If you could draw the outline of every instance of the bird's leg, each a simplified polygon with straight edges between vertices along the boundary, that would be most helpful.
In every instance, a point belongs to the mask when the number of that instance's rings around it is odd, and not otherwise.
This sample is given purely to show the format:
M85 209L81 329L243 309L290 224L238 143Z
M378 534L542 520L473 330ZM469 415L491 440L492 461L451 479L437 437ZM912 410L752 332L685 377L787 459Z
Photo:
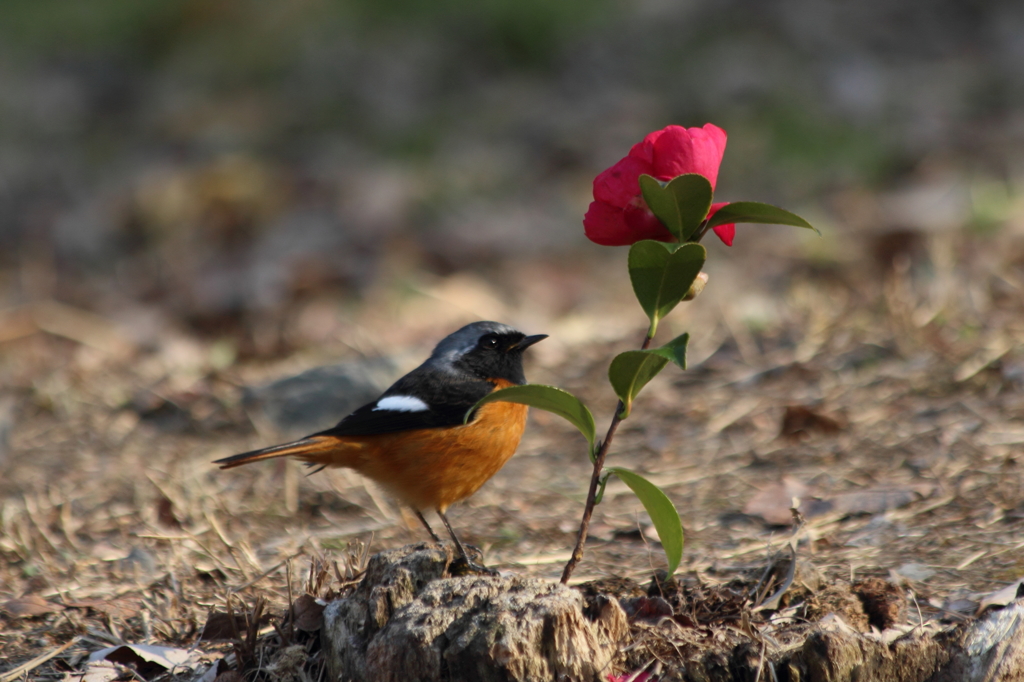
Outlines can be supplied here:
M439 510L436 511L442 520L452 539L453 540L460 555L467 563L472 563L464 546L458 537L447 519L445 514Z
M415 510L417 516L427 530L430 535L435 542L439 544L441 543L441 539L433 530L425 518L419 510Z
M451 537L455 544L460 555L460 559L453 563L453 573L461 573L470 572L481 573L489 575L499 575L499 572L495 570L476 563L470 558L464 546L450 524L443 511L439 509L436 512L443 522Z

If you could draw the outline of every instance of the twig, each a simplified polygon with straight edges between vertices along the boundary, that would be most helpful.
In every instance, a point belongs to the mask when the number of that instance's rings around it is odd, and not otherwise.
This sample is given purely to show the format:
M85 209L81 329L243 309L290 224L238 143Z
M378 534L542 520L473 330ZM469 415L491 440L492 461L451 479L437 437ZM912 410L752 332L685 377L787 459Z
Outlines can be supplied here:
M911 601L912 600L916 609L918 617L918 625L922 625L925 622L918 602L916 598L916 595L912 589L910 592Z
M615 412L605 437L601 443L595 458L592 477L576 543L572 554L563 571L561 583L566 584L583 556L583 549L587 536L605 459L611 442L622 419L621 415L624 408L623 402L619 400ZM640 350L646 350L649 346L653 337L648 333L645 337Z
M290 556L286 559L280 562L253 579L231 590L232 593L237 593L251 586L267 577L295 558L304 554L306 549L300 549L298 552Z
M657 659L652 658L652 659L628 676L623 682L634 682L650 667L655 663Z
M12 682L62 653L79 642L83 638L78 636L65 644L47 653L30 660L18 667L8 671L0 675L0 682Z
M291 560L286 560L286 579L287 595L289 607L289 627L288 640L293 642L295 634L295 603L293 598L292 589Z
M767 643L764 641L761 642L762 646L761 649L760 658L755 679L755 682L760 682L763 673L765 661L766 649Z
M611 441L622 419L620 415L624 407L623 402L619 401L607 433L596 454L591 482L577 540L571 557L564 568L561 580L562 585L567 583L575 568L582 559L583 549L588 532L605 459ZM709 229L710 219L705 219L687 242L699 243ZM639 350L646 350L653 339L653 333L649 330Z
M228 552L236 566L246 580L251 580L252 574L239 558L236 548L229 540L212 513L208 511L203 513L207 521Z

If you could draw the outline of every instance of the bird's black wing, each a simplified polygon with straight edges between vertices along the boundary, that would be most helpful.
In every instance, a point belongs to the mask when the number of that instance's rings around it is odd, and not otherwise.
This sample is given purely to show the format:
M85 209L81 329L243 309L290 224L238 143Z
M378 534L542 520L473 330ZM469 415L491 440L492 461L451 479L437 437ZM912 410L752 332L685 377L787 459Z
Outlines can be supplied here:
M383 394L378 400L358 408L332 428L314 435L357 436L382 434L413 430L449 427L462 425L467 411L477 402L494 389L494 384L488 381L465 377L420 367L398 381ZM427 410L407 411L379 408L380 401L386 398L404 396L418 399L428 406Z

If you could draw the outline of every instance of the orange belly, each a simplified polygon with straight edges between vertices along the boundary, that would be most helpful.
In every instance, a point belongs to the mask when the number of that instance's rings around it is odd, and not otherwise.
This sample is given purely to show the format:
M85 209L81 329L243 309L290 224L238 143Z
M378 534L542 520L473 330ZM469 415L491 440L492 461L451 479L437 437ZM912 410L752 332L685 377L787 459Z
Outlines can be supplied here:
M326 446L316 455L302 458L327 466L352 468L382 485L403 502L418 510L438 509L443 512L453 503L471 496L512 457L524 432L528 408L524 405L506 402L495 402L484 405L469 424L453 427L368 436L334 439L334 447Z

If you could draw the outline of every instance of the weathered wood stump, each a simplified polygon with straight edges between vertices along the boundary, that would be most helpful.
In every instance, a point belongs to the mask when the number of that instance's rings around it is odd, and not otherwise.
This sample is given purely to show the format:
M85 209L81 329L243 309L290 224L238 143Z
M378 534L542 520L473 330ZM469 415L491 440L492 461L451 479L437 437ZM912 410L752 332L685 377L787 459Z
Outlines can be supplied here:
M477 576L442 578L454 558L450 547L419 543L372 556L364 579L353 595L330 604L324 612L324 644L332 679L401 682L451 680L495 681L562 680L596 681L605 677L629 630L625 615L616 601L610 600L593 621L583 615L584 601L580 591L536 579Z
M615 597L585 599L581 591L536 579L477 576L445 577L454 556L450 547L423 543L377 554L370 560L365 577L352 594L329 605L324 612L323 645L332 679L346 681L440 682L510 680L602 681L623 672L624 650L634 638L626 612ZM953 626L935 623L858 631L833 612L809 628L803 623L788 634L775 629L766 637L753 628L744 633L732 626L683 627L669 615L656 624L679 659L666 662L660 678L715 682L770 680L794 682L1007 682L1024 679L1024 597L1003 608L990 610L981 618ZM646 637L656 636L648 620L644 631Z
M982 619L954 627L926 626L900 634L893 631L866 633L856 633L833 619L828 619L806 639L802 647L777 669L780 679L816 682L854 682L860 680L876 680L880 682L1006 682L1024 680L1024 600L1020 600L1004 608L993 611Z

